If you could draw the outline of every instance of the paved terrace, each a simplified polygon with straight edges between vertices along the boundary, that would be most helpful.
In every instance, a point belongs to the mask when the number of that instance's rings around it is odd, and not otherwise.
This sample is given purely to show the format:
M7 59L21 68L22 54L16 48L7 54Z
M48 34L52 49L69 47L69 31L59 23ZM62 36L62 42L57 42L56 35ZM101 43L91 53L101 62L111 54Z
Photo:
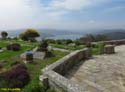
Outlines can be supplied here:
M92 59L88 60L82 64L79 65L73 68L72 71L70 71L66 77L71 80L76 82L82 86L86 88L87 92L95 92L91 89L92 88L85 84L87 84L92 85L100 88L104 90L104 92L125 92L125 45L120 45L122 46L118 46L115 48L116 52L115 54L109 55L104 55L94 56Z

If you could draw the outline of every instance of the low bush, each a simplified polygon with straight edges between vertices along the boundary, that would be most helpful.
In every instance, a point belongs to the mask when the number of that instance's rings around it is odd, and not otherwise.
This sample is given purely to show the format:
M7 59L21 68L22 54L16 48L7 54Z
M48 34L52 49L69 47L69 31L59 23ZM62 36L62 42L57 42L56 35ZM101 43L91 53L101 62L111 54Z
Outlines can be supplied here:
M20 44L14 43L15 44L11 44L6 46L7 50L19 51L21 48Z
M49 58L54 57L53 53L51 51L47 51L46 53L45 51L45 58Z
M41 51L45 52L48 51L48 47L47 49L48 45L47 41L44 40L44 42L43 40L39 47L37 51Z
M11 63L10 66L12 66L16 65L20 63L19 61L15 61Z
M0 69L3 67L1 63L0 64Z
M15 66L10 70L9 70L3 74L5 82L6 84L7 82L6 86L10 88L23 88L27 83L28 85L29 80L30 82L30 77L28 72L27 71L27 67L26 69L25 65L21 64L19 64Z

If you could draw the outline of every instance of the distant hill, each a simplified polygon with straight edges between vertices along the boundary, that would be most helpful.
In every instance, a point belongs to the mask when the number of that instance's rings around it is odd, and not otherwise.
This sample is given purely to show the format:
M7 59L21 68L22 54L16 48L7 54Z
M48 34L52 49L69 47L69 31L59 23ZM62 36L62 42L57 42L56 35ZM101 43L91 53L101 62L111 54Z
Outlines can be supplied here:
M72 31L63 30L51 29L37 29L40 33L42 38L52 38L53 40L54 37L59 38L66 38L66 40L68 35L69 37L67 38L73 39L71 38L75 38L76 35L78 39L79 38L82 36L85 36L87 34L94 34L92 35L100 34L104 34L110 37L110 38L115 40L120 39L125 39L125 29L107 29L93 30L78 30L74 31L76 30ZM10 37L14 37L18 36L18 35L26 30L27 29L18 29L14 30L3 30L8 32Z
M64 30L48 29L37 29L40 33L43 38L48 37L53 37L59 35L57 36L61 35L65 35L78 34L82 34L80 33L84 34L85 33L79 32L75 31L77 32ZM10 37L20 36L18 35L26 30L27 29L17 29L15 30L5 30L3 31L7 31ZM0 31L2 31L1 29Z

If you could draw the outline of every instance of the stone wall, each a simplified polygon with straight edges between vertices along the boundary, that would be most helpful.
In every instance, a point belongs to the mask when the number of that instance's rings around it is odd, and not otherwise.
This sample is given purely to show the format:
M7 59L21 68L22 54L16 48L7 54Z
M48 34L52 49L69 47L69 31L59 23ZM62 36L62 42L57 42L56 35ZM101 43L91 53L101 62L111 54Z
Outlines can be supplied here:
M121 45L125 44L125 39L121 39L123 40L116 40L106 41L102 41L106 44L115 45Z
M40 76L40 82L44 85L48 87L52 87L53 88L58 92L84 92L85 88L78 84L73 81L69 80L65 77L65 74L74 66L82 61L82 62L86 60L84 59L89 59L91 57L90 50L87 48L84 49L75 51L54 63L42 70L43 74L44 75ZM94 92L98 92L102 89L98 89L97 87L92 86L92 87L94 91ZM46 81L47 79L48 81L48 82Z

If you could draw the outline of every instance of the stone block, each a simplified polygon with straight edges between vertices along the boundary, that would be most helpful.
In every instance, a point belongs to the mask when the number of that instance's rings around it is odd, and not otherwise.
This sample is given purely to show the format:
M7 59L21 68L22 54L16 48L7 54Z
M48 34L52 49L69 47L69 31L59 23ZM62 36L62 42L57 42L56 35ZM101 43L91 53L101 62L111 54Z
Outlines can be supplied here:
M115 46L113 45L106 45L104 48L105 55L106 54L114 54L115 52Z

